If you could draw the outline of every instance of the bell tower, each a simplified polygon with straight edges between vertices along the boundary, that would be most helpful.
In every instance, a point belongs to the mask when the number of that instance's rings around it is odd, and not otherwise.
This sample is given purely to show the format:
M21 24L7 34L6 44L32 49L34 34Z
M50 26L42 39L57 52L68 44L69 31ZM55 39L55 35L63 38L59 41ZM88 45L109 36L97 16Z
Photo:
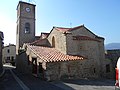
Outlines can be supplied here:
M35 39L35 7L36 5L21 1L19 1L17 8L17 22L16 37L16 53L18 53L18 50L22 47L24 43L29 43L34 41Z

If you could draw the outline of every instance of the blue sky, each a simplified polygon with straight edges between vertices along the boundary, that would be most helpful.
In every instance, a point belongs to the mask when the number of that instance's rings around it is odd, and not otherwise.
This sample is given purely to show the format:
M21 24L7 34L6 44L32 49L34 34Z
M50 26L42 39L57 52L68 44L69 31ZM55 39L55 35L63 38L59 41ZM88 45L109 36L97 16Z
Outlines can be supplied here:
M105 44L111 43L114 42L120 42L119 33L120 35L120 0L21 0L23 1L27 1L27 2L31 1L36 4L36 35L40 35L41 32L49 32L52 28L53 26L68 27L73 27L78 26L83 24L94 33L99 36L101 36L105 38ZM19 1L20 0L1 0L0 5L0 31L2 31L4 32L5 40L4 39L5 44L13 43L16 44L16 19L17 21L16 14L16 8Z

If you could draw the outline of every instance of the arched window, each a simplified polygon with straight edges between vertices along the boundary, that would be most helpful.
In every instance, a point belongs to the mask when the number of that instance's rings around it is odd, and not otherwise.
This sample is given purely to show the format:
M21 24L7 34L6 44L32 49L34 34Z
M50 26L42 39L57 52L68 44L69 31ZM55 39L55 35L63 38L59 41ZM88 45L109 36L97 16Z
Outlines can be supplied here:
M55 47L55 37L53 35L52 40L52 47L56 48Z
M30 23L25 23L25 33L30 33Z

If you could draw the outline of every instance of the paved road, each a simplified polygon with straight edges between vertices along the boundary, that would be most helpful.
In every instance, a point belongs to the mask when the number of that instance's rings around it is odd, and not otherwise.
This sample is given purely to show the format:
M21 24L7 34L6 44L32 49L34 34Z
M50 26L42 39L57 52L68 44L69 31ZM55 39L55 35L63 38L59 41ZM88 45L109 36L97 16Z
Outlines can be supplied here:
M23 74L16 72L16 70L12 67L8 65L6 65L5 67L4 65L5 71L4 77L0 78L0 90L114 90L114 84L115 82L111 80L90 80L86 79L85 81L85 79L77 80L70 80L60 81L48 82L40 80L40 79L28 74Z
M14 68L8 65L7 65L3 68L5 68L5 73L3 77L1 78L0 79L0 90L65 90L52 84L48 82L40 80L40 79L28 74L23 74L16 72Z
M18 83L16 81L10 72L10 70L8 69L4 71L6 72L5 73L3 77L1 78L0 79L0 90L22 90L22 89Z
M24 84L31 90L65 90L63 89L62 88L52 84L49 82L40 80L40 79L28 74L18 74L17 72L17 76L21 79L19 80L23 81Z
M59 87L64 88L64 90L115 90L115 86L114 85L115 81L111 80L104 79L94 80L85 79L81 79L79 80L65 80L64 82L62 81L52 82L53 84Z

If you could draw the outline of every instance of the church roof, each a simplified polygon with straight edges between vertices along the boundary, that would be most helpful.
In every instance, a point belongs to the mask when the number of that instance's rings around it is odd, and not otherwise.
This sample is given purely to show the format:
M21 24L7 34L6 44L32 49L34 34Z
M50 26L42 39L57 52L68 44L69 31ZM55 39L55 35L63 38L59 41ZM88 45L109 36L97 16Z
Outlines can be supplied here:
M66 32L66 31L70 31L78 29L82 27L84 27L84 25L81 25L76 27L70 28L59 27L55 27L56 30Z
M35 40L35 41L28 44L33 45L39 46L42 45L43 46L47 46L47 39L46 38L44 39Z
M70 33L68 32L71 31L76 30L83 27L88 31L94 35L97 37L95 38L104 39L103 37L100 37L95 34L89 30L89 29L84 26L84 24L82 25L71 28L58 27L52 27L59 31L66 33Z
M41 59L45 62L52 62L65 61L81 60L85 59L81 56L80 56L66 55L62 53L54 48L46 47L38 46L28 45L28 48L34 52L34 54L35 54Z
M39 40L35 40L35 41L30 43L30 45L35 45L40 43L45 40L47 39L37 39Z
M73 36L73 40L85 40L96 41L100 42L98 39L89 37L87 36Z

